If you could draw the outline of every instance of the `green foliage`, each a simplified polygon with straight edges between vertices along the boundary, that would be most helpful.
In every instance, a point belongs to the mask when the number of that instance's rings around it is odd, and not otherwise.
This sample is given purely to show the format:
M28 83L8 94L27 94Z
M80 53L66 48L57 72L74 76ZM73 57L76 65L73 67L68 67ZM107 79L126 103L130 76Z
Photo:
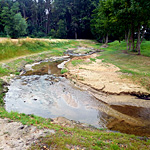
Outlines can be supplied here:
M58 25L58 29L56 33L56 37L59 38L66 38L67 36L66 26L65 23L66 25L65 21L61 20L59 20Z
M149 10L150 6L150 2L147 0L146 1L142 0L141 1L137 0L127 0L129 1L124 0L120 1L116 0L99 0L99 4L93 13L93 18L91 21L91 26L92 32L98 40L99 39L103 39L107 44L108 35L114 37L114 39L123 40L124 38L124 33L128 51L129 50L134 50L138 51L138 54L141 54L140 48L145 31L146 28L149 27L150 17ZM135 32L138 34L137 39L137 44L135 48L135 42L134 44L135 39Z
M61 74L67 73L69 71L65 68L63 69L61 69Z
M10 72L9 70L0 66L0 76L8 75Z
M4 105L4 103L3 98L5 94L3 92L3 82L0 78L0 107Z
M17 2L11 4L11 2L10 0L10 5L6 4L6 6L2 7L2 10L0 14L0 18L2 18L2 22L1 20L5 33L6 31L7 36L9 36L13 38L17 38L21 36L26 34L27 23L26 22L24 18L22 18L21 13L18 13L19 7L19 3Z
M21 27L26 27L25 20L28 26L27 29L27 35L33 37L41 37L50 36L60 38L75 38L75 35L80 38L91 38L92 36L90 29L90 24L91 14L96 5L97 1L99 0L83 0L79 1L69 0L56 0L52 2L51 1L51 0L14 0L16 1L10 0L0 0L0 32L4 33L5 30L5 36L8 35L15 38L24 35L23 31L27 28L24 28L24 30L20 30L20 26ZM18 13L21 13L23 17L20 21L19 25L13 23L17 23L14 19L20 18L18 16L14 16ZM17 27L17 33L13 33L16 31L13 31L13 26ZM18 35L18 30L19 30L23 33L20 35Z
M56 31L53 29L51 29L50 34L50 36L55 37L56 37Z
M94 58L90 58L91 61L96 62L96 59Z
M75 66L83 62L83 60L82 59L78 59L76 60L72 60L71 62L73 66Z

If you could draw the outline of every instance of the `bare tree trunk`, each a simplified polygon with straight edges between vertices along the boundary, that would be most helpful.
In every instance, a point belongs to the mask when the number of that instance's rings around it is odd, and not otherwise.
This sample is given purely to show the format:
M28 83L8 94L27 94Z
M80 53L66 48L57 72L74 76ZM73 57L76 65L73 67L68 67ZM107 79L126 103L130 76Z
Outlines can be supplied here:
M78 24L76 22L74 25L75 37L76 40L78 37L77 32Z
M75 29L75 39L77 39L77 33Z
M26 18L25 8L23 6L23 14L25 20Z
M125 31L125 38L126 44L128 39L128 37L127 39L128 35L127 31Z
M132 43L132 50L136 49L135 48L134 43L134 25L132 21L132 31L131 35Z
M132 40L130 36L129 43L129 49L127 50L131 50L131 45L132 43L131 42Z
M107 32L105 44L108 44L108 34Z
M127 50L129 50L129 39L130 33L130 29L129 29L127 37Z
M138 34L137 47L138 55L141 55L140 44L141 46L140 35L140 23L138 26Z
M140 45L143 41L146 28L146 24L143 29L142 37Z
M140 35L141 34L140 29L140 24L138 27L138 38L136 46L136 51L138 51L139 56L141 54L140 50L140 46L144 38L144 37L146 26L144 26L142 35L142 39Z

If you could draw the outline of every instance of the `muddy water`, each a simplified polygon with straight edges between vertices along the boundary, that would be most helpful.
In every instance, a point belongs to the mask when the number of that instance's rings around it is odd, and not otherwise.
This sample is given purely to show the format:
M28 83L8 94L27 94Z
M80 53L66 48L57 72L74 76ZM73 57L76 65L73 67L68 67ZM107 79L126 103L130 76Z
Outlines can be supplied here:
M129 99L126 103L122 103L122 97L120 96L116 97L107 95L101 95L101 101L98 100L87 91L80 89L64 77L59 77L60 71L57 67L60 62L54 62L56 63L48 62L44 62L37 65L33 66L31 71L27 71L25 75L14 79L9 87L8 86L9 90L5 98L5 106L7 111L16 111L21 113L32 114L47 118L54 118L60 116L62 116L72 120L81 121L79 122L90 124L96 127L105 128L126 133L139 135L146 136L150 136L150 110L149 103L143 100L138 100L138 104L142 104L137 106L132 103L135 99L131 97L125 97ZM110 99L111 103L103 103L104 99ZM143 103L149 104L145 108ZM117 99L119 103L116 103Z

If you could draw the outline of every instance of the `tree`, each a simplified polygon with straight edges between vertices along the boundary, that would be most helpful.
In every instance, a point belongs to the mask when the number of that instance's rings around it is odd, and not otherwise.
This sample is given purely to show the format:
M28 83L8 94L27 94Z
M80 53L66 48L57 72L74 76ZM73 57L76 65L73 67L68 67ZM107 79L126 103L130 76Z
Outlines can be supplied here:
M98 5L94 12L93 18L91 24L92 30L94 34L101 36L101 37L106 36L106 31L107 33L108 34L119 35L120 37L119 39L121 39L121 34L122 34L124 30L125 35L125 39L127 43L127 50L131 50L131 46L133 51L134 49L135 51L135 33L136 31L138 35L136 48L138 52L138 54L141 54L140 50L140 46L143 40L146 27L149 25L150 19L150 15L149 11L150 7L150 1L148 0L120 0L122 1L114 0L101 0Z
M58 29L56 33L56 37L61 38L66 38L67 34L66 29L66 24L63 20L59 20L58 25Z
M5 31L7 35L13 38L17 38L25 34L26 34L26 30L27 26L25 19L22 17L20 13L18 13L19 11L19 3L17 2L11 4L11 1L9 1L10 3L4 7L2 7L2 11L0 15L2 19L2 23L4 27L4 31Z
M91 20L91 24L92 32L98 36L98 38L103 37L103 39L105 42L106 45L108 42L108 37L111 33L112 35L114 19L113 10L113 6L112 8L113 1L111 0L101 0L99 3L98 7L96 8L94 12L93 19ZM99 33L99 37L98 35Z

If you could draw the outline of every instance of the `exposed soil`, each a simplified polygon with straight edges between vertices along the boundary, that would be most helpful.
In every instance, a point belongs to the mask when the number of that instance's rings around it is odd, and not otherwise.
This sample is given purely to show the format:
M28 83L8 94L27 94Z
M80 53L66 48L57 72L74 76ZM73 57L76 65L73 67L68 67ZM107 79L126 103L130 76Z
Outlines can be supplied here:
M29 148L32 144L36 142L39 137L43 137L49 134L54 134L55 132L54 130L46 129L38 129L37 127L33 126L22 125L21 123L17 122L13 122L9 119L0 119L0 149L3 150L24 150Z
M80 59L84 59L84 62L76 66L73 66L70 60L70 63L68 63L67 67L69 71L68 76L70 78L74 78L79 82L89 86L96 90L101 91L105 93L114 94L129 94L142 95L146 95L150 94L150 92L148 91L144 88L139 85L134 83L130 80L125 78L122 78L123 73L119 72L120 70L120 69L112 64L102 62L102 60L98 59L97 58L95 62L93 61L91 62L90 58L95 58L96 56L96 54L92 54L94 55L89 56L74 58L72 60Z

